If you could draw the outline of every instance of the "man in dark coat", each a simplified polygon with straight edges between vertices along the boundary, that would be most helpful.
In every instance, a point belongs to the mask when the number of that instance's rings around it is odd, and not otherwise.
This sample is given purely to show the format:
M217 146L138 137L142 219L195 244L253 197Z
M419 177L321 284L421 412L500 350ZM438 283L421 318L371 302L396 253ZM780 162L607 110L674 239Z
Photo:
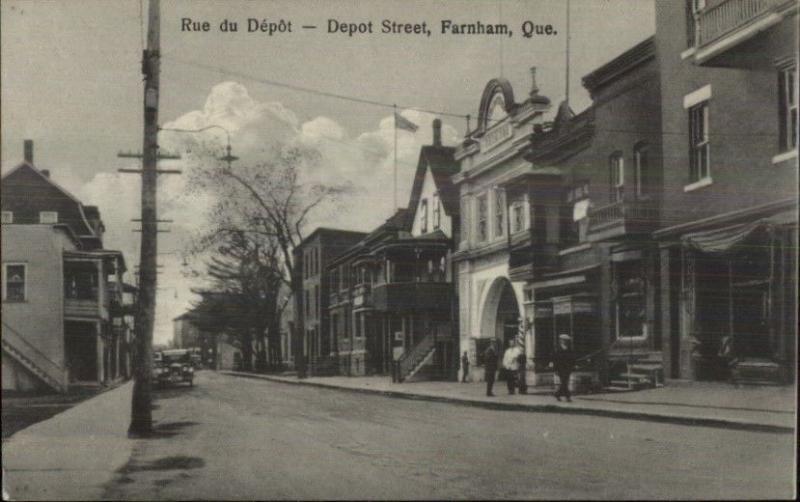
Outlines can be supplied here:
M462 375L462 383L467 382L467 378L469 374L469 361L468 352L464 351L461 359Z
M553 396L559 401L561 401L561 396L565 396L567 401L571 403L571 395L569 389L569 382L571 374L574 370L576 359L574 353L571 348L571 337L562 333L559 337L559 344L553 356L553 363L554 371L559 377L560 382L559 387Z
M527 360L524 350L517 356L518 368L518 378L519 394L527 394L526 370L526 366Z
M487 385L486 390L486 396L494 396L493 392L492 392L498 365L498 356L494 346L494 341L492 341L484 353L485 380Z

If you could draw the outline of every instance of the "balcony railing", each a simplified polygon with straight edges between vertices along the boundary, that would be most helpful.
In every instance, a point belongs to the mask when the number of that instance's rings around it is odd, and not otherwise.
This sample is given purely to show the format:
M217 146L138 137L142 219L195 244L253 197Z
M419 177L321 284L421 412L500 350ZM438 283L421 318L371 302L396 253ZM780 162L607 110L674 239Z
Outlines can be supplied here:
M698 47L708 44L741 27L745 26L774 8L787 3L787 0L726 0L700 11L697 18L697 34L696 39Z
M590 224L589 229L589 240L595 240L632 234L648 233L656 228L658 223L658 209L653 200L632 200L630 201L620 201L590 210L589 217Z

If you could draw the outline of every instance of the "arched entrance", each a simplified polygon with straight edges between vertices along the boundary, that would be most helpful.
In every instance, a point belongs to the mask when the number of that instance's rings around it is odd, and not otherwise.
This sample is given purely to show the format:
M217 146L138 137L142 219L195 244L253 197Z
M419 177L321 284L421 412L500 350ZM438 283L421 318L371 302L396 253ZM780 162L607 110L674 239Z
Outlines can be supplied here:
M481 311L481 337L491 337L497 339L498 349L502 351L508 345L508 341L514 339L518 333L518 323L521 317L521 313L515 292L509 279L503 277L499 277L494 280L484 296L483 307Z

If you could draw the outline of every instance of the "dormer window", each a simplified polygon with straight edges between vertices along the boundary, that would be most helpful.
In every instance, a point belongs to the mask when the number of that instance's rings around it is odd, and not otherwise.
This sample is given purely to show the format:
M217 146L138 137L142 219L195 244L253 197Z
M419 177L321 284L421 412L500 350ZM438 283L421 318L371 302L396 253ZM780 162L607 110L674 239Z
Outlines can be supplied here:
M58 223L58 212L54 211L41 211L39 214L39 224L54 224Z
M11 211L2 211L2 224L9 224L13 223L13 212Z

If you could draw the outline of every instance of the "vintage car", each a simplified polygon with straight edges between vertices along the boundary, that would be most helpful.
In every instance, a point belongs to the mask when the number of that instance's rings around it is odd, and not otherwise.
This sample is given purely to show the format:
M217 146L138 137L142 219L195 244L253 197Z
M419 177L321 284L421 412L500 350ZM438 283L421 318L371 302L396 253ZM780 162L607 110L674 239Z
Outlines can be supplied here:
M153 381L162 387L172 384L181 383L187 383L193 387L194 368L188 356L183 354L169 354L165 351L160 353L160 357L153 357Z

